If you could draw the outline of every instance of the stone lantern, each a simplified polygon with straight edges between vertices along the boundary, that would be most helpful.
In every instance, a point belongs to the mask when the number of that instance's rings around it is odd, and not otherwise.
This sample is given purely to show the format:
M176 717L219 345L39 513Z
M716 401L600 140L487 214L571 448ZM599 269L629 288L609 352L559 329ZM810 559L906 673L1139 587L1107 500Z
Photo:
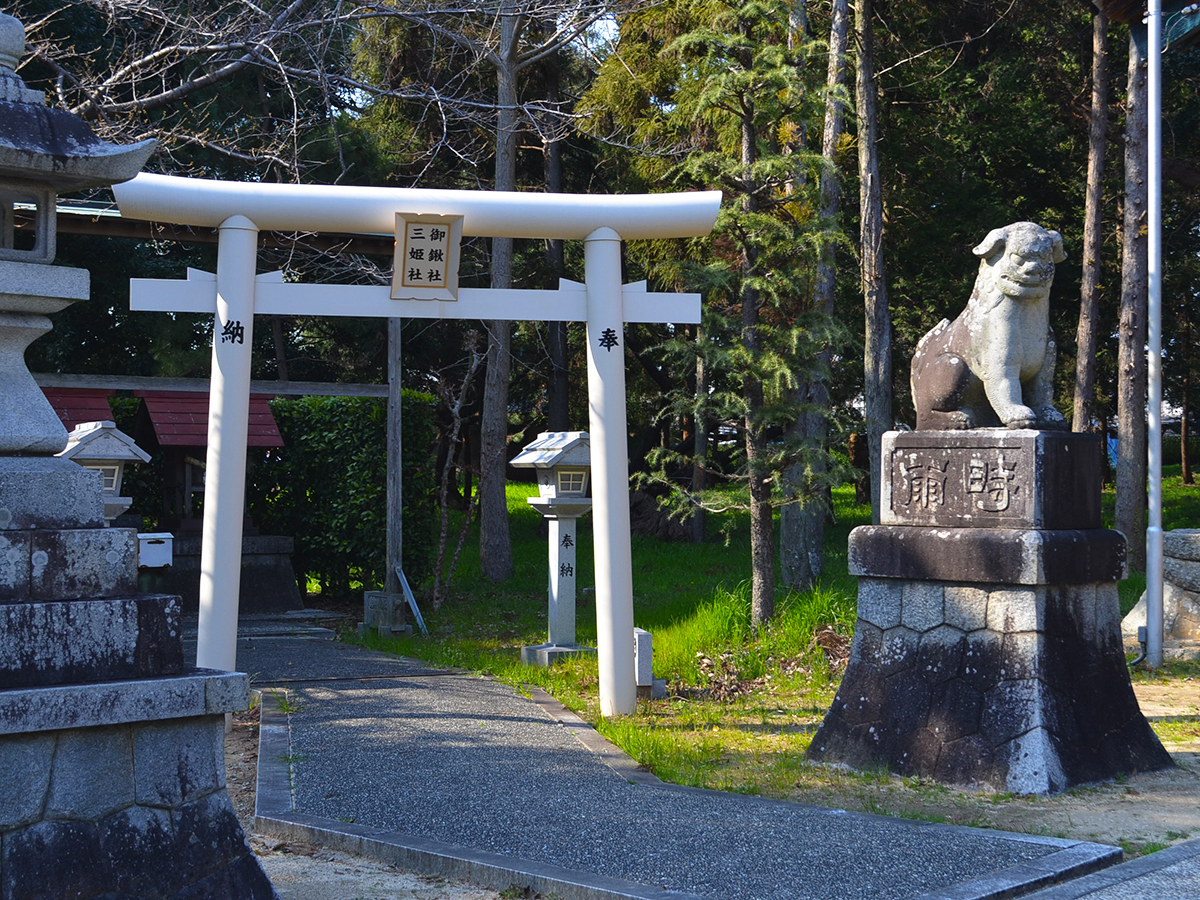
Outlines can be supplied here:
M557 660L595 650L578 646L575 641L576 554L576 520L591 510L592 502L587 496L590 471L590 439L586 432L544 432L511 461L512 466L536 469L540 496L528 498L527 502L542 513L549 525L549 633L547 643L522 648L522 660L528 664L549 665Z
M125 466L129 463L147 463L151 457L111 421L94 421L79 424L68 436L68 445L58 456L72 460L84 468L96 471L100 474L104 500L104 518L109 523L128 509L132 502L132 498L120 496Z
M68 443L66 430L23 363L26 346L52 328L47 316L89 296L90 284L87 270L51 266L56 250L56 194L103 186L133 178L147 161L156 143L150 140L122 147L99 139L82 119L66 111L46 107L42 93L28 89L15 71L24 49L24 28L18 20L0 13L0 262L0 418L0 453L54 455ZM18 227L18 208L32 211L32 230Z
M226 714L247 706L248 682L245 674L184 667L179 596L137 593L136 529L108 527L101 480L71 460L66 429L25 366L24 348L52 327L47 316L89 296L88 271L51 265L55 251L57 193L101 186L134 178L154 150L153 140L122 147L103 141L76 115L45 107L42 95L27 89L15 70L24 48L24 27L11 17L0 13L0 756L8 776L0 800L4 896L171 898L209 896L243 900L278 900L276 894L248 846L225 788L223 742ZM82 433L76 445L105 441L104 426L92 437ZM32 229L23 226L32 208Z

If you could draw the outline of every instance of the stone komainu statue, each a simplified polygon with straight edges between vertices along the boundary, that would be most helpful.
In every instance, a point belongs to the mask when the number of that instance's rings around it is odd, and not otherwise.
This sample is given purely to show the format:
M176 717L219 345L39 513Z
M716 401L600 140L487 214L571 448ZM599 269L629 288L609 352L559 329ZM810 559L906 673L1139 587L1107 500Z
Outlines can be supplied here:
M1049 327L1048 300L1056 264L1066 259L1060 234L1029 222L1019 222L992 231L972 252L981 258L980 269L966 309L952 322L944 319L920 340L912 361L911 384L918 430L961 429L988 427L1063 429L1067 423L1051 402L1056 347Z

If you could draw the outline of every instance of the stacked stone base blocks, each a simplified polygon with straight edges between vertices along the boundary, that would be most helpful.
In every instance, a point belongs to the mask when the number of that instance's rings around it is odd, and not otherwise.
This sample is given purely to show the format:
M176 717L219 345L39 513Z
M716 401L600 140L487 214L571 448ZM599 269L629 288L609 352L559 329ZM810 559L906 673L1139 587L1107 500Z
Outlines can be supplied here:
M851 534L850 567L860 578L856 633L847 670L837 696L811 746L810 758L1016 793L1045 793L1173 764L1139 710L1128 676L1121 638L1117 583L1124 571L1125 543L1120 534L1100 528L1100 449L1096 438L1066 433L983 429L971 432L892 433L885 436L881 525L858 528Z
M104 528L99 476L65 460L32 460L40 471L60 465L72 491L31 491L29 482L3 476L32 462L2 458L0 467L0 517L11 523L0 538L0 772L0 900L32 900L36 898L182 900L209 898L273 898L277 896L247 844L224 785L224 714L247 706L246 675L184 667L178 596L131 593L136 581L136 540L133 530Z
M30 733L0 739L0 764L6 772L0 795L5 811L2 869L3 898L174 898L178 900L275 896L246 841L224 787L224 716L220 715Z

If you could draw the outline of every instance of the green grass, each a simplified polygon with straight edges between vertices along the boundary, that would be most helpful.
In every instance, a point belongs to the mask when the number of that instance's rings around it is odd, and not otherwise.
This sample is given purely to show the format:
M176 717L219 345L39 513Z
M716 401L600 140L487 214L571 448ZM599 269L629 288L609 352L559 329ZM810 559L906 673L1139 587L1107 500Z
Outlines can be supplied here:
M828 671L822 671L819 648L810 645L815 631L829 624L848 636L854 624L855 581L845 574L826 579L816 590L798 595L779 588L776 618L756 640L749 629L748 532L744 516L733 517L732 526L703 544L669 543L636 535L631 543L635 624L653 633L656 676L696 688L706 684L697 654L733 654L733 664L744 679L757 679L779 665L807 667L816 678L828 680ZM535 485L509 484L508 492L514 575L500 586L484 579L479 568L477 535L473 534L463 552L450 597L439 610L421 608L431 635L392 640L367 637L367 644L436 663L486 673L508 681L535 683L554 694L561 691L582 695L595 682L595 662L574 662L547 672L520 665L519 647L544 641L547 627L547 549L540 515L524 501L536 492ZM576 622L578 642L593 645L596 639L592 519L586 516L578 525ZM850 527L869 520L869 512L847 500L848 489L837 496L838 523L829 530L827 571L845 573L845 542Z
M277 709L284 714L290 715L299 711L302 707L302 705L292 700L284 690L273 689L269 692Z
M1183 485L1181 477L1181 467L1177 465L1163 467L1163 530L1200 527L1200 485Z
M1161 740L1168 743L1175 743L1194 742L1200 739L1200 722L1183 720L1168 720L1152 722L1152 728Z

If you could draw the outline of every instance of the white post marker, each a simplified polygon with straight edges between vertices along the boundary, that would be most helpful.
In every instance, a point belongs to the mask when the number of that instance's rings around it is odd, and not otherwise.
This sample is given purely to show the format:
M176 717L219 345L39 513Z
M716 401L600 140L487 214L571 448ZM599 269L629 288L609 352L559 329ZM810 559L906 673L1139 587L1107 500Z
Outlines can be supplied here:
M576 583L577 573L576 558L577 526L578 515L556 516L548 516L549 573L548 644L560 646L571 646L575 644L576 634Z
M219 230L211 384L209 408L200 578L197 667L233 671L236 661L236 626L239 602L249 403L258 230L253 221L237 214L221 223Z
M625 322L698 323L700 318L699 294L647 293L644 283L621 285L621 240L698 236L710 232L719 208L721 192L615 196L456 191L224 182L146 174L113 187L124 217L200 227L222 227L217 281L192 271L187 281L131 279L132 310L219 313L214 350L202 563L210 598L200 609L200 645L210 647L198 664L231 670L235 665L247 427L244 409L248 410L250 341L253 313L431 318L586 321L588 330L589 410L593 458L596 592L601 711L605 715L632 713L636 704L633 658L632 575L630 558L623 328ZM563 281L557 291L460 289L457 299L392 299L390 287L282 283L277 274L254 277L256 229L394 234L397 212L408 210L461 218L463 236L585 240L586 286ZM240 321L245 337L238 365L224 363L232 341L219 344L228 324Z

